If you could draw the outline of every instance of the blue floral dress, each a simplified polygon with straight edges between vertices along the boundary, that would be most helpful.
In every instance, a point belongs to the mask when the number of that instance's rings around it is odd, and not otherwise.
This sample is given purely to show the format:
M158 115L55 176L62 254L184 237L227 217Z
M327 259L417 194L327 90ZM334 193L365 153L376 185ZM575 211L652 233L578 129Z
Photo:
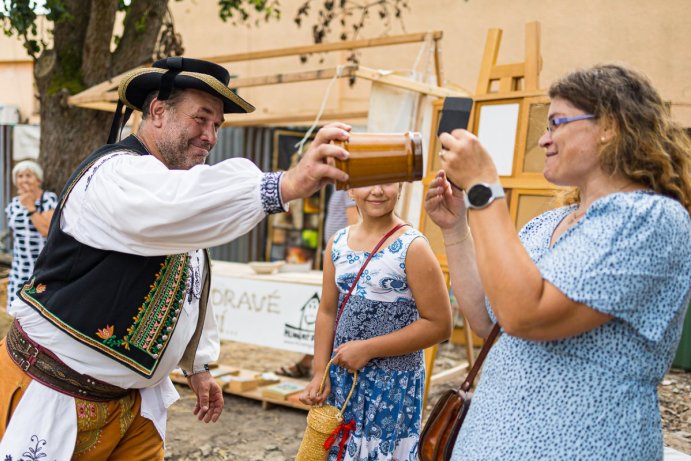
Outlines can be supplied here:
M377 358L372 360L360 371L354 393L344 413L344 422L356 421L356 429L348 440L344 460L351 461L389 460L404 461L416 461L421 419L423 389L425 377L423 351L418 351L404 356ZM406 278L406 253L412 241L423 236L417 230L409 229L388 246L377 252L369 262L341 315L334 341L334 348L353 340L362 340L394 332L416 321L419 315ZM369 251L354 251L347 246L348 228L336 232L332 252L336 281L339 291L339 306L368 255ZM333 391L327 402L341 408L352 385L352 376L340 367L332 366L329 372ZM336 445L330 452L329 460L335 460L339 450Z
M642 461L661 460L664 453L656 387L669 368L679 341L691 287L691 221L685 209L677 201L649 192L613 193L594 202L580 221L566 231L550 249L549 243L555 227L576 208L572 206L549 211L529 222L520 233L522 242L544 278L569 297L614 318L599 327L574 337L555 341L530 341L504 334L491 349L470 408L455 445L452 460L611 460Z

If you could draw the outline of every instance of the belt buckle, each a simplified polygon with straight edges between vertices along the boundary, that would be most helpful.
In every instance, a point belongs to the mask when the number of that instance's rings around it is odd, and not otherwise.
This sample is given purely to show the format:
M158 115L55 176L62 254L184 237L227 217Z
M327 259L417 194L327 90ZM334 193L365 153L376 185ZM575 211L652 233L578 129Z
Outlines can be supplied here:
M36 358L38 354L40 351L36 347L29 343L27 343L27 346L25 351L23 351L24 353L29 355L30 357L29 361L32 358ZM31 349L33 348L35 352L32 352Z
M22 359L19 364L20 368L26 373L30 367L35 363L37 355L40 353L39 349L31 344L27 342L26 347L22 354L28 354L28 357ZM34 351L30 350L33 349Z

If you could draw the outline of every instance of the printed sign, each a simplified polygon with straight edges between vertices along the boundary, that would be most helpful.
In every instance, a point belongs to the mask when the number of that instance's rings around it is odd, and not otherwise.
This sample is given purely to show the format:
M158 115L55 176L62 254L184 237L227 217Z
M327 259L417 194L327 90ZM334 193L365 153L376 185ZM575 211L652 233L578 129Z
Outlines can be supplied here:
M265 279L222 276L213 274L209 302L215 313L221 339L230 340L291 351L312 354L313 350L315 322L321 294L321 286L312 284L303 284L292 282L280 282L270 278Z

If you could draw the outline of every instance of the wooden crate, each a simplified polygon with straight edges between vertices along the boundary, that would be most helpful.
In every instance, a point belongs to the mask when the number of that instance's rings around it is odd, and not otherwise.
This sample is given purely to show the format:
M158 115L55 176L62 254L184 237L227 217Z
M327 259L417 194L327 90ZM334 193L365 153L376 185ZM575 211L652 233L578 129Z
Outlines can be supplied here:
M231 390L226 384L231 376L235 376L245 378L252 378L261 374L261 372L247 369L238 369L233 369L234 374L227 374L217 377L216 380L222 388L225 394L234 395L260 401L264 410L270 408L274 405L280 405L303 410L309 410L309 406L305 405L295 398L291 398L284 400L280 399L268 398L262 395L262 390L264 386L258 386L253 389L240 392ZM175 383L187 385L187 379L180 373L171 373L171 378ZM280 376L281 382L290 382L306 386L310 381ZM233 367L226 367L230 369Z

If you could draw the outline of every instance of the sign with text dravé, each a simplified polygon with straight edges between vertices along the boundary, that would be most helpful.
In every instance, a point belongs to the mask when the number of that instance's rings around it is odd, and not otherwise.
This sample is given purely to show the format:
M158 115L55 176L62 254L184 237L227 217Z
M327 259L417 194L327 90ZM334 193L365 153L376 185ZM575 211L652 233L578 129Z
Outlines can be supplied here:
M212 276L211 290L209 298L209 302L214 311L221 339L230 340L291 351L313 354L314 330L321 293L321 286L293 283L282 283L271 280L264 281L252 279Z

